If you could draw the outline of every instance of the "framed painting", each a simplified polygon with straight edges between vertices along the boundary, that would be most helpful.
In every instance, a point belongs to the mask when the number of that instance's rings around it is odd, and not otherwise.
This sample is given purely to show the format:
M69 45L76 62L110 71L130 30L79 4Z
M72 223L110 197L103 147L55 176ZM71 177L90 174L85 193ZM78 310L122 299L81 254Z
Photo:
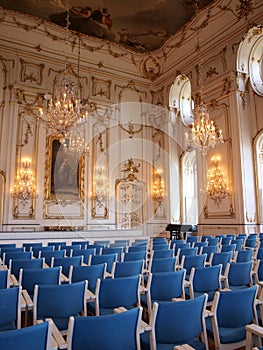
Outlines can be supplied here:
M85 160L84 155L78 154L73 154L68 151L65 146L61 143L59 135L50 135L47 139L46 157L45 176L45 199L66 200L76 201L83 200L84 196L84 162ZM67 143L67 138L64 142Z

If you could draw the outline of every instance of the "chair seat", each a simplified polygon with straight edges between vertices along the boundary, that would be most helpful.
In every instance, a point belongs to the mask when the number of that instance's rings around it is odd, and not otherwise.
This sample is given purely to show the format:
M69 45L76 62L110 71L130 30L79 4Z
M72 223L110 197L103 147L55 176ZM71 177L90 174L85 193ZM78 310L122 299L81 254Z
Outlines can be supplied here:
M146 332L140 335L141 342L141 346L142 350L150 350L150 345L149 332ZM197 339L193 339L187 343L190 346L194 349L199 350L205 350L205 345L202 343ZM157 350L173 350L175 346L182 345L184 345L180 343L174 344L161 343L157 343Z
M242 326L243 327L229 328L223 327L219 327L220 341L222 344L235 343L246 339L246 331L244 327ZM207 333L209 337L213 337L213 333L212 324L211 318L207 318L206 321Z

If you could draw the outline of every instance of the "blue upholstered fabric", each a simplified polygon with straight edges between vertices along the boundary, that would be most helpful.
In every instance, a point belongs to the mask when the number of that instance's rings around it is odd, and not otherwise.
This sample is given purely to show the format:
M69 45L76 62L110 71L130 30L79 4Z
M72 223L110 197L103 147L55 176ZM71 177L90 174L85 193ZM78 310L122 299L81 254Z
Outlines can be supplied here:
M137 349L136 342L136 329L139 316L139 308L135 308L128 311L117 314L105 315L106 316L83 317L79 317L75 319L74 324L72 342L72 349L77 350L90 349L95 350L133 350Z
M93 293L95 292L96 284L98 279L102 280L104 277L105 264L101 264L86 266L74 266L72 271L71 282L73 283L87 280L88 282L88 289L92 291Z
M17 316L18 304L20 296L20 289L17 287L13 287L15 288L0 289L0 331L12 330L16 329Z
M16 330L0 332L0 349L5 350L47 350L48 330L48 322L44 322L35 326L31 326Z
M68 277L69 275L70 266L81 266L83 260L82 256L76 256L72 257L55 257L53 260L53 267L60 266L62 266L62 273L66 276Z
M17 260L15 259L10 261L10 270L11 274L15 275L16 279L17 278L18 280L19 276L20 269L28 269L43 268L44 260L44 258L38 258L36 259L25 259Z
M196 338L203 329L202 326L202 315L206 300L206 296L204 295L194 299L176 302L159 302L158 312L157 313L155 327L157 349L160 350L172 349L176 345L187 344L191 345L196 349L205 349L205 345ZM149 349L149 332L141 334L141 344L143 350Z
M220 292L220 295L216 314L218 325L219 334L221 343L233 343L238 342L246 338L245 326L253 321L254 316L254 310L253 305L255 296L257 292L257 285L246 289ZM206 318L206 323L207 331L209 336L213 336L212 322L210 318Z
M39 285L38 288L36 309L37 313L37 319L41 319L52 318L59 330L66 330L68 326L68 320L70 316L76 316L84 310L84 302L85 298L86 282L76 282L78 283L59 285Z
M7 288L8 282L8 270L0 270L0 289L4 289Z
M114 276L114 278L126 277L131 276L137 276L140 274L142 274L143 264L144 266L144 260L138 260L136 261L132 261L116 262Z
M22 287L22 289L26 289L28 293L33 298L35 284L36 285L58 285L60 281L60 277L61 269L60 267L53 267L55 268L37 269L27 269L23 270L21 274L20 283Z

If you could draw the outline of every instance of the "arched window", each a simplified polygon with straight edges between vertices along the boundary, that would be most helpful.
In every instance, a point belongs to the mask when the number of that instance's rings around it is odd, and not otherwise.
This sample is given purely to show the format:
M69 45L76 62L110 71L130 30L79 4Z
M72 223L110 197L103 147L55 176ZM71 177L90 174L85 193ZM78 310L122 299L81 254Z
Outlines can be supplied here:
M262 26L258 26L250 29L241 43L238 50L237 57L237 70L239 73L246 74L250 78L250 82L253 89L258 95L263 96L263 42L263 30Z
M193 104L191 94L191 86L190 81L188 77L184 75L178 75L171 86L169 98L169 106L171 110L176 116L181 118L183 124L187 126L193 123L194 119L192 109L193 111Z

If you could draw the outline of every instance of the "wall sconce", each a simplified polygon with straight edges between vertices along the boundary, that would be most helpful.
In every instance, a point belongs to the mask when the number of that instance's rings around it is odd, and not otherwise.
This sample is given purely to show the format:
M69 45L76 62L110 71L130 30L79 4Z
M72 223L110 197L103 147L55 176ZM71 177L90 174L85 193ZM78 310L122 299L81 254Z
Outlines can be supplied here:
M96 167L94 175L93 186L93 190L91 196L91 198L96 204L99 208L106 206L109 194L108 184L106 175L106 171L105 167L101 166L102 167Z
M219 166L220 157L213 157L211 158L210 167L207 176L208 178L207 191L206 191L209 198L213 200L216 204L218 207L222 200L223 199L230 195L230 193L229 189L226 185L223 172Z
M164 181L161 175L162 171L160 169L156 169L156 170L154 173L153 191L153 200L154 200L160 203L161 202L163 201L164 197Z
M21 167L17 174L14 185L14 187L11 191L11 197L19 199L25 202L29 200L31 200L38 197L38 194L35 187L35 179L33 175L33 173L31 169L31 160L27 158L21 160Z

